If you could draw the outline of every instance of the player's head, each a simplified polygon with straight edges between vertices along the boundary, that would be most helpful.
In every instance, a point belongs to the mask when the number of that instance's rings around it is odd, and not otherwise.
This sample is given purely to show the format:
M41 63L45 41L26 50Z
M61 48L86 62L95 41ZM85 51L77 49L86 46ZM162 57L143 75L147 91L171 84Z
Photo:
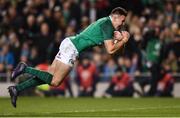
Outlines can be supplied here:
M128 12L123 8L121 7L117 7L112 10L110 15L112 19L112 23L115 28L119 28L120 26L124 24L125 20L126 17Z

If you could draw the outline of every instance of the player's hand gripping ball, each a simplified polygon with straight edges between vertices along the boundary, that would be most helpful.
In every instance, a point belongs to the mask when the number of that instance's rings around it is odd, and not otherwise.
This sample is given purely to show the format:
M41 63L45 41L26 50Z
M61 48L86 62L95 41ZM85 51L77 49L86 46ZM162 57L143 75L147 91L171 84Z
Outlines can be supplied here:
M117 31L114 31L114 43L118 43L117 42L122 40L123 38L123 34L122 36L121 32Z
M123 42L125 43L129 40L130 36L129 32L125 31L121 31L123 32L121 33L123 37Z

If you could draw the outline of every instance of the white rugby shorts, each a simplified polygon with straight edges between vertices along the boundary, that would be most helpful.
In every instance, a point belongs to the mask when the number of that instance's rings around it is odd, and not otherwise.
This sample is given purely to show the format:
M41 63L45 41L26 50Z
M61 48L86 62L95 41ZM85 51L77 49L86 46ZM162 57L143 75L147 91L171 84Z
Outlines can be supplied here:
M76 48L72 42L69 38L65 38L61 43L59 49L59 51L56 56L55 59L62 62L63 63L68 65L72 67L78 56L78 52Z

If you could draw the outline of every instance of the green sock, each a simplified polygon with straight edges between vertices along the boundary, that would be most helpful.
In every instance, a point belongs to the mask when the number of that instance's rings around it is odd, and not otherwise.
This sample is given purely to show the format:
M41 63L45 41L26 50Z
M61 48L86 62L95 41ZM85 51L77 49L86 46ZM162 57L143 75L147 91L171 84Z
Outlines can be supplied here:
M26 89L37 86L42 84L46 84L44 82L40 80L35 76L34 76L32 77L31 77L23 82L22 82L17 85L16 86L17 91L20 92L24 90L25 89Z
M47 84L51 84L52 78L53 77L52 74L51 74L47 72L35 69L31 67L26 67L24 72L27 73L28 73L32 75L37 76L37 78L43 81Z

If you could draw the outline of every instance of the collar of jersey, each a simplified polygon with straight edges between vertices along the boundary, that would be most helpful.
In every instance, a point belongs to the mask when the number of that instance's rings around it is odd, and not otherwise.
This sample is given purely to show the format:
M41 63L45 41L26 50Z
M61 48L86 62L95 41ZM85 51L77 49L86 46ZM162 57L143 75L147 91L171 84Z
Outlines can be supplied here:
M112 22L112 17L110 15L109 17Z

